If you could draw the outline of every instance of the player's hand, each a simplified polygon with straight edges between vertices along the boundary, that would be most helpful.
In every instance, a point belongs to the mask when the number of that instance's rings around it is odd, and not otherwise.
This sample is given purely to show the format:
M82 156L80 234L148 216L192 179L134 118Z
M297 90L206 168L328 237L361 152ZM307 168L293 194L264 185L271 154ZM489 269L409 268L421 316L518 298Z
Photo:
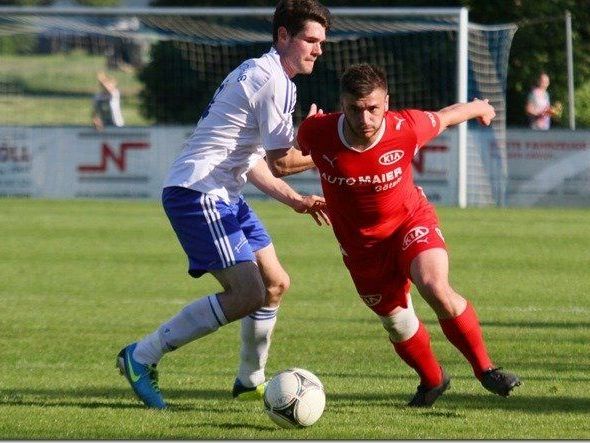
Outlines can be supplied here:
M326 203L324 198L319 196L313 195L308 196L304 196L297 206L292 207L297 213L305 213L310 214L315 221L319 226L323 226L321 224L332 225L326 212Z
M323 110L320 108L319 110L315 103L311 103L313 104L310 107L310 109L306 117L307 118L308 118L314 115L319 115L323 114Z
M481 113L479 117L477 117L477 121L481 124L486 126L490 125L492 120L496 115L495 110L493 106L489 104L489 99L480 100L475 97L474 102L481 102L485 104Z

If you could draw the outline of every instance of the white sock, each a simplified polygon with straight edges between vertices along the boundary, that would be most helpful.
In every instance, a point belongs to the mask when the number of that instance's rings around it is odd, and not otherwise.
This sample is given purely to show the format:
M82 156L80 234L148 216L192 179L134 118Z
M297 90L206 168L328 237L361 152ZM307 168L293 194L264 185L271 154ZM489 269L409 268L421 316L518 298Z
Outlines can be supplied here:
M227 321L215 294L195 301L185 307L176 315L139 341L132 357L142 364L157 364L164 353L172 351L190 342L216 331L219 327L225 325Z
M266 381L264 372L271 340L271 335L275 325L278 308L272 308L264 307L251 314L241 319L241 338L242 342L240 355L241 359L238 373L238 377L244 386L249 387L254 387Z

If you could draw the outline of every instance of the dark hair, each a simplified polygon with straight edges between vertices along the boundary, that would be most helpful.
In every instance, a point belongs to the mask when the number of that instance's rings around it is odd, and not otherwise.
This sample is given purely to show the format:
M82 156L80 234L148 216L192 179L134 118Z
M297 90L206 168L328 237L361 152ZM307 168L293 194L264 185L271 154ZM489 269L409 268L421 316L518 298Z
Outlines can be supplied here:
M290 36L294 36L304 28L305 22L311 20L319 23L328 31L330 27L331 19L329 10L321 4L315 0L280 0L276 6L273 18L273 43L278 42L278 30L281 26L285 27Z
M357 98L367 96L376 89L380 88L388 92L387 77L385 70L379 66L366 63L361 63L349 66L342 75L340 81L340 92L350 94Z

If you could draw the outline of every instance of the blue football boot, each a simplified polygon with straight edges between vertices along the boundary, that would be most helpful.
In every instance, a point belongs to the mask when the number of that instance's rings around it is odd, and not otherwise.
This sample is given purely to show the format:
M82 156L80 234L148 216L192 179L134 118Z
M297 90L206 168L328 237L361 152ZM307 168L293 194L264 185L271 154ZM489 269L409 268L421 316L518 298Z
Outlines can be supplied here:
M155 364L151 365L138 363L133 357L133 352L138 343L133 343L123 348L119 353L116 365L119 369L120 373L125 376L138 398L149 408L163 409L167 406L161 394L158 384L158 375Z

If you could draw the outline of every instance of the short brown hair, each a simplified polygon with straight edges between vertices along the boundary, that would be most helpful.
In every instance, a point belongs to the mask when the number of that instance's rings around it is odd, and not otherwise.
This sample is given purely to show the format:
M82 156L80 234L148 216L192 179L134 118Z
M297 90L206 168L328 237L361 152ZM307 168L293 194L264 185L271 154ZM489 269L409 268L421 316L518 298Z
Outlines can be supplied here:
M276 6L273 18L273 43L278 42L278 30L281 26L285 27L290 36L294 36L304 28L305 22L310 20L320 23L328 32L331 22L330 11L316 0L280 0Z
M387 92L388 91L387 80L387 76L385 70L381 67L376 65L365 63L360 63L349 66L342 75L340 81L340 92L350 94L356 98L367 96L376 89L380 88Z

